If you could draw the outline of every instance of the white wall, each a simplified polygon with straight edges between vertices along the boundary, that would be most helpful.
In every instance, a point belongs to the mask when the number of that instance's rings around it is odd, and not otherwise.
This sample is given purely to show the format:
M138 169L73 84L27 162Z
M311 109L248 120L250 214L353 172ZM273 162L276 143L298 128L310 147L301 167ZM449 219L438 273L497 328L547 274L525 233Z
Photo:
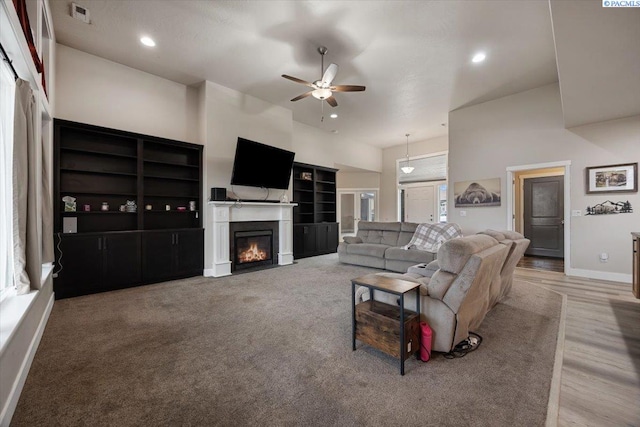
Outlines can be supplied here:
M640 116L588 125L568 130L564 128L559 89L557 83L451 112L449 116L449 182L500 177L503 199L501 207L465 208L466 217L459 216L460 209L453 208L453 185L449 185L449 220L459 223L467 235L488 228L506 228L506 167L567 160L571 161L571 209L581 209L584 215L585 208L607 200L629 200L635 209L635 213L614 215L572 217L570 230L571 244L571 268L575 274L629 281L631 272L630 231L638 231L640 222L640 197L638 193L589 195L585 194L585 167L640 161ZM608 263L599 263L598 254L607 251L610 258Z
M406 143L395 146L383 149L383 151L380 199L380 215L381 221L397 221L397 181L396 170L397 160L406 158ZM445 152L448 148L448 136L442 136L409 144L409 150L410 158L438 152Z
M295 161L334 168L338 168L337 163L362 169L377 172L381 170L382 158L382 151L378 148L359 143L355 143L346 139L338 134L334 134L297 122L293 122L293 148L296 153Z
M177 83L62 45L58 44L56 54L56 118L64 119L101 126L195 143L202 143L198 137L198 89Z
M336 185L338 189L367 189L380 188L380 184L381 174L376 172L345 172L339 171L336 176Z

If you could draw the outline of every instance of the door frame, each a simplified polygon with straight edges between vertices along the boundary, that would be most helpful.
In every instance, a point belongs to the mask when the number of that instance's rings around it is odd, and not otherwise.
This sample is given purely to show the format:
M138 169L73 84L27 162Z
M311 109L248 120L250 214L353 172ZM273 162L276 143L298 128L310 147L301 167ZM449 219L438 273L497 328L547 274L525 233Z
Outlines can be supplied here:
M506 194L507 216L506 218L507 230L514 230L515 216L515 187L514 172L537 169L542 169L560 167L564 168L564 264L564 273L567 274L571 267L571 244L570 240L571 220L571 204L570 200L571 190L571 160L514 166L510 166L506 168L507 188Z
M364 192L376 192L376 200L375 204L374 211L375 218L379 218L380 192L380 188L338 188L336 192L336 203L337 207L336 214L337 221L339 225L339 233L338 231L339 240L342 236L341 215L342 211L341 198L341 194L346 193L346 194ZM357 232L357 223L354 217L354 236ZM360 206L355 206L353 207L357 208Z

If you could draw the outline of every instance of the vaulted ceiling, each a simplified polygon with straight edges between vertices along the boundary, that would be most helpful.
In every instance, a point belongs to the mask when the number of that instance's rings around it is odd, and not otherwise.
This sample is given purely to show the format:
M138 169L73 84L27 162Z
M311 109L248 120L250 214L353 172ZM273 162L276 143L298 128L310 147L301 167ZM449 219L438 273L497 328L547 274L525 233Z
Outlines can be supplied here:
M558 80L551 14L548 1L241 1L180 1L160 0L126 1L82 0L76 2L90 11L91 24L87 25L70 17L70 1L53 0L51 4L56 36L59 43L153 74L188 85L208 80L292 110L295 120L329 132L335 130L348 139L381 147L402 144L406 133L410 133L414 141L446 134L448 111L541 86ZM340 66L333 84L355 84L367 86L365 93L336 93L337 109L324 105L325 120L321 122L321 101L309 97L294 103L290 99L306 91L306 87L284 79L280 75L287 74L313 82L321 77L319 46L326 46L325 68L332 61ZM142 46L138 40L144 35L152 37L158 43L153 49ZM482 50L487 57L483 63L472 63L471 57ZM338 113L338 119L328 119L328 110ZM576 72L568 67L569 76Z

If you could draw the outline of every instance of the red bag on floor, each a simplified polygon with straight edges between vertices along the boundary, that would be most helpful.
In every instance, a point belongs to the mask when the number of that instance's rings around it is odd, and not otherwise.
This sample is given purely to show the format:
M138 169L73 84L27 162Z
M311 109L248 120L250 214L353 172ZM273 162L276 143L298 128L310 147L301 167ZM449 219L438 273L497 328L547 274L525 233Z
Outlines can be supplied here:
M421 339L420 358L423 362L427 362L430 359L432 346L432 330L429 325L425 322L420 322L421 335Z

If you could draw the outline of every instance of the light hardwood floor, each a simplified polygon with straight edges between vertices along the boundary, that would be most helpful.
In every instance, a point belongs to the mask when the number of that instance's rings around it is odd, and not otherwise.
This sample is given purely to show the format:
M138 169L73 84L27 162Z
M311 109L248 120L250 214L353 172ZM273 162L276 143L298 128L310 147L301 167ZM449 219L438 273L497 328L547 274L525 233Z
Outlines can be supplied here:
M518 268L515 274L516 279L547 288L566 295L564 339L559 343L563 354L559 382L559 402L557 426L640 426L640 300L634 298L631 292L631 284L626 284L566 276L561 273L549 272Z

